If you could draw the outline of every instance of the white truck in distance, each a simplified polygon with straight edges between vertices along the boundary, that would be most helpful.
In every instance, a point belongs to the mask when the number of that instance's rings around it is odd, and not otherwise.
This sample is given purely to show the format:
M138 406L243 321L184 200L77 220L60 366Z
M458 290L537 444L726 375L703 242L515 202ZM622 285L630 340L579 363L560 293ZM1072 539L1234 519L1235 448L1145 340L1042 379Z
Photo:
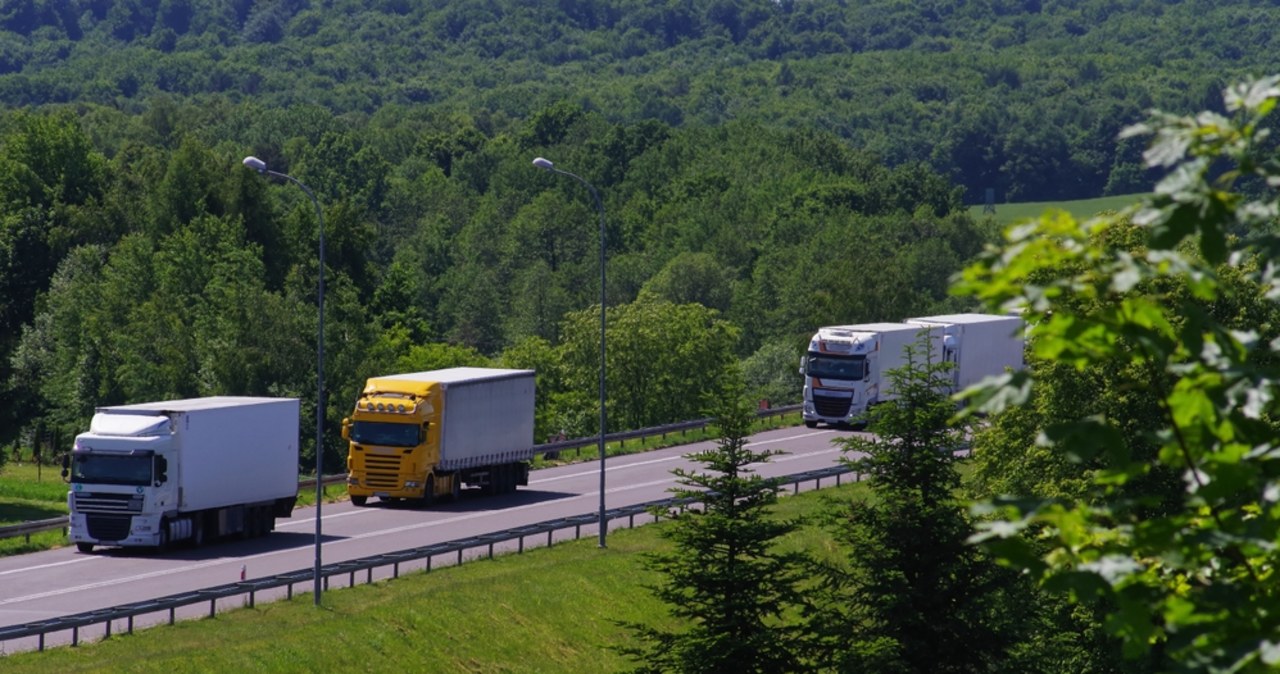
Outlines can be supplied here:
M67 497L70 511L69 537L81 552L90 552L95 545L162 548L182 540L198 545L221 536L261 536L274 529L276 517L289 517L296 501L298 486L299 404L297 398L209 397L98 408L87 432L78 436L62 471L72 485Z
M951 391L960 390L986 377L1023 366L1023 321L1015 316L975 314L952 314L914 318L901 323L874 323L823 327L812 337L806 355L802 358L800 371L804 378L802 415L806 426L814 429L820 422L830 425L861 425L870 406L896 398L886 373L902 366L905 360L904 347L918 339L923 330L929 334L930 357L934 362L949 361L955 363Z
M940 344L940 356L943 361L956 363L951 372L953 378L951 392L963 390L989 376L993 376L1009 370L1016 371L1024 368L1024 337L1025 327L1021 318L1013 315L994 315L966 313L932 316L908 319L908 323L934 328L935 343Z

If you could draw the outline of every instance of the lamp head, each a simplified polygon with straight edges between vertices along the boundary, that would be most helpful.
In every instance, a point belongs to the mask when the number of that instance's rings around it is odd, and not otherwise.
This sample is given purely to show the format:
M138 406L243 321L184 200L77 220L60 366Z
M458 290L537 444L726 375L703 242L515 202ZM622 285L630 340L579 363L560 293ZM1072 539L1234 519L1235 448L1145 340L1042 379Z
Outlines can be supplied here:
M542 157L537 157L532 162L535 167L549 171L553 169L554 164L549 160Z
M265 173L267 170L267 166L265 162L253 156L246 156L243 161L243 165L260 173Z

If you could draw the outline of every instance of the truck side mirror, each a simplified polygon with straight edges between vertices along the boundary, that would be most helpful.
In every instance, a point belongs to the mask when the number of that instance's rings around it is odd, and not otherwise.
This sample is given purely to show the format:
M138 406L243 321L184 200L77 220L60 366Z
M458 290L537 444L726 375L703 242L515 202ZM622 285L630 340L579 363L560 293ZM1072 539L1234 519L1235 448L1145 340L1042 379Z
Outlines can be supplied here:
M155 459L155 486L159 486L167 481L167 459L162 456L157 456Z
M807 365L807 356L802 356L800 359L799 374L803 375L806 373Z
M65 483L69 481L69 475L70 459L68 454L64 454L61 460L61 476Z
M342 420L341 431L341 437L345 440L350 440L350 428L351 422L349 418L345 418Z

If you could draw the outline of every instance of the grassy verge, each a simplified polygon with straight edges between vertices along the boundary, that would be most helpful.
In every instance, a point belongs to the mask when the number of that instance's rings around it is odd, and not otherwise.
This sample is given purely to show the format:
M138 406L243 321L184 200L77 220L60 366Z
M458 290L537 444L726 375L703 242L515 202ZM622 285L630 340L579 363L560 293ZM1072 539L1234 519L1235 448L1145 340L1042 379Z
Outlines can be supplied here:
M630 664L614 648L631 641L631 633L616 624L620 621L674 627L665 607L644 588L659 578L644 565L644 553L662 549L668 544L658 536L659 525L611 532L607 549L601 550L589 539L404 576L399 579L328 592L318 610L307 596L157 628L78 647L9 655L2 660L5 674L32 672L160 672L168 674L220 671L288 672L303 671L555 672L591 674L628 669ZM825 499L848 495L860 485L780 498L776 516L803 519L815 513ZM823 551L830 538L818 527L808 526L779 543L784 547Z
M6 464L0 472L0 526L19 523L32 520L46 519L67 514L66 498L67 486L60 476L60 468L45 466L40 467L27 462L11 462Z

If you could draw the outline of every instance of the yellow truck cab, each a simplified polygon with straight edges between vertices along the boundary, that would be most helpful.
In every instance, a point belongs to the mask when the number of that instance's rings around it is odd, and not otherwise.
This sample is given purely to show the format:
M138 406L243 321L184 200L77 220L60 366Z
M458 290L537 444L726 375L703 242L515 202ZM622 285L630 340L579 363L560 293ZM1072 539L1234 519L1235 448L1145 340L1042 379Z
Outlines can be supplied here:
M426 505L443 496L458 497L464 485L478 486L487 493L507 493L528 482L528 463L533 454L534 372L530 370L460 367L432 371L370 377L349 418L343 420L342 436L349 441L348 466L348 492L354 505L364 506L371 495L385 501L408 501Z

